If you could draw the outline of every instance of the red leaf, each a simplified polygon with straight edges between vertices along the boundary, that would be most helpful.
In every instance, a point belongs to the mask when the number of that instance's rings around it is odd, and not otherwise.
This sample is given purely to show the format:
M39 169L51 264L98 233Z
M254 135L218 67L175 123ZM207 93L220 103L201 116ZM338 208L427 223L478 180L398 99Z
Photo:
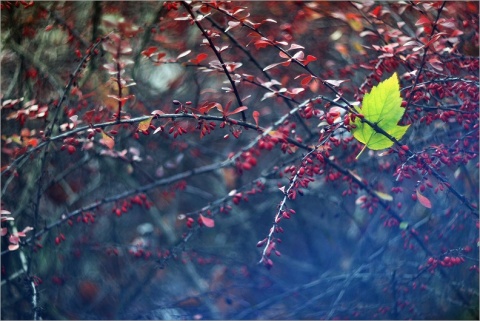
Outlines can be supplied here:
M234 70L242 66L242 63L235 63L231 62L233 63L225 63L227 70L227 71L231 72L236 71Z
M149 58L157 51L157 47L153 46L150 47L145 50L141 52L141 54Z
M161 52L159 53L158 54L156 58L157 60L158 61L167 55L165 54L167 53Z
M317 59L316 57L311 55L307 55L307 56L304 63L306 65L308 65L308 63L318 60Z
M260 113L258 111L254 111L253 113L253 117L255 121L257 127L259 126L258 121L259 123L259 119Z
M196 58L191 60L192 62L193 63L198 64L209 56L207 55L209 54L201 53L199 54L198 54Z
M304 77L301 82L301 85L304 86L309 85L307 84L311 81L312 77L313 76L309 75L305 77Z
M427 17L423 16L414 24L417 25L422 25L431 24L430 18L429 20Z
M198 109L200 114L207 114L212 108L216 108L220 111L222 111L223 110L221 104L214 102L206 102Z
M215 225L215 221L213 219L205 217L204 216L200 214L199 217L200 223L209 228L213 228Z
M261 40L257 40L254 44L256 48L257 49L264 48L268 46L271 46L272 45L271 41L267 40L259 39Z
M231 112L229 112L225 113L225 116L229 116L243 111L248 109L249 108L245 106L241 106L237 108Z
M428 198L424 196L417 190L416 192L417 198L417 199L423 206L427 208L431 208L432 207L431 202Z
M382 10L382 6L380 5L376 7L370 14L375 18L379 18L380 15Z

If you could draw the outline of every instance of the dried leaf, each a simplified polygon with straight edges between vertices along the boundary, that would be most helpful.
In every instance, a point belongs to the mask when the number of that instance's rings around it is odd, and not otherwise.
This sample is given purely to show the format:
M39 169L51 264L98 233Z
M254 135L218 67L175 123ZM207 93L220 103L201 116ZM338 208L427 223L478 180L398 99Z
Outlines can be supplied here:
M114 149L113 148L115 144L113 137L110 136L103 131L102 132L102 139L100 139L100 143L106 146L110 149Z
M381 199L387 201L392 201L393 199L394 198L390 195L382 192L376 191L375 190L375 194Z
M138 128L136 128L140 131L144 131L148 130L151 122L154 116L150 116L150 117L143 121L139 123Z

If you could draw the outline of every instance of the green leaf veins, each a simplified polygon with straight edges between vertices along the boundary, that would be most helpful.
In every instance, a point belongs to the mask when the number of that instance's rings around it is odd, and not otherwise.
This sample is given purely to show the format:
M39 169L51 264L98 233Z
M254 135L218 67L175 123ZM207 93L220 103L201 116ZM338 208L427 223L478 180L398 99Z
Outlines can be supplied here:
M398 77L395 72L390 78L378 84L378 86L373 87L370 93L365 94L362 104L361 113L365 119L375 124L397 140L399 140L403 137L410 125L404 126L397 125L406 110L401 107L402 99L400 95L400 91ZM354 122L356 127L352 131L355 138L365 145L357 157L359 157L366 147L373 150L379 150L391 147L393 143L389 138L382 134L377 132L368 124L364 122L360 118L356 118Z

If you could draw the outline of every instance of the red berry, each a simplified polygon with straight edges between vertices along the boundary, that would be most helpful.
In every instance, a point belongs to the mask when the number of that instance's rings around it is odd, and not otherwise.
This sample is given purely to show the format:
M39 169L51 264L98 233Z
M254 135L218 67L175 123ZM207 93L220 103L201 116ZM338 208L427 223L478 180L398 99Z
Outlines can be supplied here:
M253 157L251 157L247 159L248 163L252 165L252 166L256 166L257 164L257 159Z
M253 167L252 166L250 163L246 162L244 163L242 163L242 168L245 170L249 170Z

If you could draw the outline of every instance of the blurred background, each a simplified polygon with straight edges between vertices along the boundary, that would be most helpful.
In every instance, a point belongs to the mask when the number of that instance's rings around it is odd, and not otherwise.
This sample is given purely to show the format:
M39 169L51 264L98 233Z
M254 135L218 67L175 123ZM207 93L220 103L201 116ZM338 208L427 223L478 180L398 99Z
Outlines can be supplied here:
M281 151L280 143L271 150L254 147L248 150L257 163L249 171L238 163L226 167L216 166L232 153L238 153L258 136L257 130L215 123L215 128L202 138L196 119L155 119L149 135L137 131L138 123L103 127L105 134L85 131L55 141L32 152L26 152L42 144L42 135L52 126L52 137L83 126L110 121L118 109L118 63L122 63L122 98L132 94L123 107L123 116L138 117L159 110L169 115L181 106L188 112L210 101L238 108L231 86L201 32L180 2L1 2L2 44L1 60L2 210L2 252L1 319L32 319L32 281L36 283L38 313L46 319L478 319L478 186L478 2L312 2L296 1L228 2L215 9L215 3L190 2L201 26L209 31L225 62L231 63L233 81L246 107L247 121L254 125L253 111L260 112L259 125L266 128L301 103L320 95L334 102L338 97L318 81L302 82L309 73L293 62L263 71L266 66L284 61L275 45L260 46L255 30L233 22L259 23L257 30L284 50L293 47L317 59L307 66L319 77L330 80L345 100L359 103L372 86L398 72L403 101L409 101L403 121L412 125L402 142L436 167L447 184L396 152L383 154L367 150L355 161L362 146L340 127L333 133L338 145L331 141L330 160L339 167L326 166L297 198L286 202L297 213L279 223L283 230L271 270L259 263L263 249L255 245L268 235L283 196L279 188L290 183L286 167L300 164L305 152L290 146L290 153ZM330 126L324 121L327 111L344 111L325 100L315 103L315 117L290 117L286 132L309 146L317 144L321 132ZM373 198L346 177L349 170L380 192L403 221L399 222ZM9 252L10 236L28 226L35 227L23 240L42 230L42 236ZM199 213L215 220L214 228L197 226ZM91 46L110 32L120 37L102 41L94 50ZM188 172L211 164L215 167L202 174ZM175 137L168 130L183 127L188 133ZM164 180L159 186L137 193L143 186ZM439 33L426 55L423 45ZM54 109L71 81L59 111ZM431 209L417 200L423 196L431 202ZM200 62L192 61L204 52L208 56ZM108 148L108 135L114 138L114 148ZM416 78L419 66L424 66L422 78ZM187 227L187 217L195 219L192 228ZM466 199L448 191L448 184ZM99 200L103 205L84 210ZM221 116L214 108L208 115ZM116 197L132 190L128 197ZM84 61L91 49L96 52ZM438 21L432 32L431 21Z

